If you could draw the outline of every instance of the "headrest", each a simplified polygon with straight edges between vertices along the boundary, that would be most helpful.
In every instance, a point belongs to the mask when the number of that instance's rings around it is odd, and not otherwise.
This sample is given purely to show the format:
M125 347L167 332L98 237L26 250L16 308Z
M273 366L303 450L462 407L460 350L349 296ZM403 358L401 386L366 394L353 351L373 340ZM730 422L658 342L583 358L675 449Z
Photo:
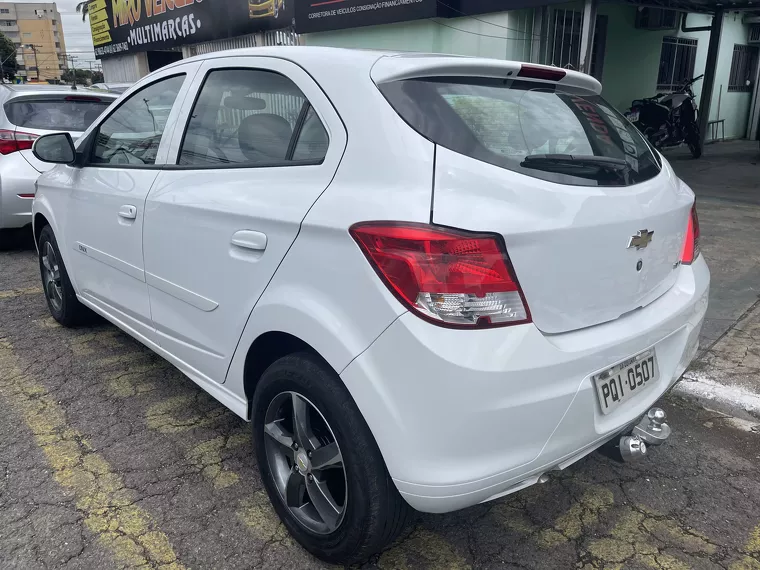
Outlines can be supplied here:
M292 130L288 121L279 115L271 114L255 114L247 117L242 121L238 130L238 140L241 151L251 162L267 162L285 159L292 134Z

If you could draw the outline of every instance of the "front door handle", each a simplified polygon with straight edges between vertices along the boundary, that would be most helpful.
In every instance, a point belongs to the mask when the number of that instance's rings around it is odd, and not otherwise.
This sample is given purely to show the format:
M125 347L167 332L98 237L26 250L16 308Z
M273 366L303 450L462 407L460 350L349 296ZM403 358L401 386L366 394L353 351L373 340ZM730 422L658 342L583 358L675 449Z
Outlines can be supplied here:
M137 213L137 207L130 205L125 205L120 207L118 214L121 218L132 220L136 219Z
M231 239L232 245L242 248L257 251L265 251L267 244L267 235L261 232L250 230L241 230L234 233Z

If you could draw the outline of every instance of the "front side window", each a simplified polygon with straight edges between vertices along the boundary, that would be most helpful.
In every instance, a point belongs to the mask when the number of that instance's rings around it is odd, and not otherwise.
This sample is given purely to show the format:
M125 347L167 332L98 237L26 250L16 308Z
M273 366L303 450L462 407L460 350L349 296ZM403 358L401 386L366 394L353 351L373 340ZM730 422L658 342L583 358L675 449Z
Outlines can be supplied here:
M594 186L625 186L647 180L657 175L660 170L650 149L638 131L600 96L588 91L513 79L467 77L411 79L383 84L379 87L387 99L406 122L431 141L458 153L526 175L563 184Z
M211 72L206 78L193 108L181 148L178 164L187 166L208 167L227 165L272 166L321 162L327 150L327 135L323 125L300 89L287 77L270 71L247 69L226 69Z
M98 165L128 165L137 166L154 164L161 139L170 111L184 80L184 74L160 80L133 94L99 126L94 142L90 163Z

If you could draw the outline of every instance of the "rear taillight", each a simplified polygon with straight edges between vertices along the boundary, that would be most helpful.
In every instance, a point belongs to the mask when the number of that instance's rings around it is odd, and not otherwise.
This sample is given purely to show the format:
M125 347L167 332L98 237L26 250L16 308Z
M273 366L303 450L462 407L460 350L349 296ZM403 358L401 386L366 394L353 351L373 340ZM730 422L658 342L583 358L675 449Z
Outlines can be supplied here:
M0 129L0 154L5 155L21 150L31 149L34 141L39 135L9 130L4 130Z
M695 204L692 208L689 218L687 228L681 259L682 264L690 264L699 256L700 250L699 240L700 238L700 229L696 206Z
M466 232L422 224L391 222L368 222L352 225L350 232L380 277L399 300L417 314L439 325L469 328L481 328L510 325L531 322L530 313L499 235Z

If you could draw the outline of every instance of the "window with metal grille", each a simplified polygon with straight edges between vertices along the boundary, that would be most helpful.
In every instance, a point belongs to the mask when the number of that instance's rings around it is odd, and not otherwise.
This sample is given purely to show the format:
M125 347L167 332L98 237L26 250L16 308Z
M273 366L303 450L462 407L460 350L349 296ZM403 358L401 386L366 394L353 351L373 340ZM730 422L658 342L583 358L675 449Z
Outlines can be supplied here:
M760 42L760 25L755 24L749 26L749 30L748 41L750 43L756 43Z
M547 64L570 69L578 70L580 65L581 30L582 26L582 13L577 11L561 9L555 9L550 17L549 28L549 40L550 46ZM595 28L592 49L590 74L601 81L606 43L607 15L598 15L595 22Z
M751 92L756 74L758 57L758 47L754 46L734 44L734 48L728 87L728 92Z
M696 39L672 37L663 37L657 84L657 90L664 91L671 91L676 90L694 77L694 68L698 41Z
M635 27L640 29L659 30L671 30L677 28L677 19L678 11L649 7L639 7L636 12L636 16Z

